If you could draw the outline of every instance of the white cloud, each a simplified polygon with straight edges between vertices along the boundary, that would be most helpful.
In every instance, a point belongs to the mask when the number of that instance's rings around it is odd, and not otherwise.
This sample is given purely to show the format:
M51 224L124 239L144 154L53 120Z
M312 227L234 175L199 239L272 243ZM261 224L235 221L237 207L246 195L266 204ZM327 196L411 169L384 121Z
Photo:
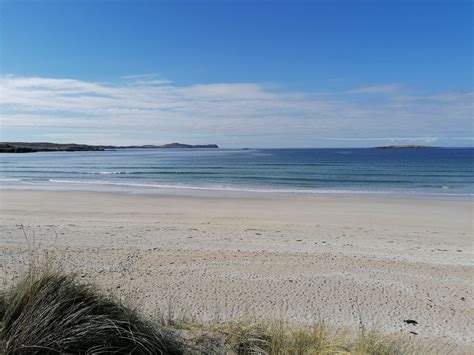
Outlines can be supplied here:
M401 92L401 84L377 85L354 89L351 93L385 93L381 97L377 96L370 101L357 101L357 95L349 96L344 93L287 92L255 83L224 83L178 86L156 79L154 75L128 76L119 84L101 83L69 79L5 76L0 78L1 118L0 122L3 129L21 128L27 130L50 129L67 131L73 139L74 131L119 132L116 143L123 139L123 131L143 132L143 138L135 133L137 141L153 143L152 132L158 132L161 138L168 136L171 142L177 134L189 138L195 142L210 141L223 144L234 136L236 144L248 146L296 146L301 142L323 140L327 137L360 139L368 142L375 137L461 137L472 131L472 92L451 92L428 95L417 95ZM77 133L78 141L83 138Z

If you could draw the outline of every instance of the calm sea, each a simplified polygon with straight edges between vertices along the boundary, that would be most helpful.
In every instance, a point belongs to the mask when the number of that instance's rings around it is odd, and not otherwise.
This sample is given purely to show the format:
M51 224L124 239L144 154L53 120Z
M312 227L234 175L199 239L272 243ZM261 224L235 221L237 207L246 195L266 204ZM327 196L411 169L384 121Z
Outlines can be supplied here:
M74 189L140 191L181 191L185 190L302 193L374 193L469 196L474 194L474 149L442 148L436 149L404 150L358 149L253 149L249 150L223 149L142 149L94 152L72 152L17 154L0 154L0 187L8 188Z

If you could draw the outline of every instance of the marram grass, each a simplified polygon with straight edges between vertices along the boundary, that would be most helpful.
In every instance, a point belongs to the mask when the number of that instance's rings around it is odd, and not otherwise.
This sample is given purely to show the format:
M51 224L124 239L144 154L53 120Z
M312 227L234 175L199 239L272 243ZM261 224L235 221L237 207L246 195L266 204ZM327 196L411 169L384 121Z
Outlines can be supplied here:
M179 319L171 314L151 322L130 308L111 298L105 296L92 287L78 282L75 277L48 268L42 269L35 268L30 270L19 283L2 294L0 305L0 347L4 354L40 354L59 353L82 354L292 354L296 355L341 354L373 355L426 354L436 353L435 349L422 347L413 340L406 337L385 335L362 328L356 334L346 331L336 331L323 322L316 323L310 326L294 326L282 321L245 321L202 323L192 320Z
M13 288L5 292L2 310L0 337L5 354L58 353L125 353L148 354L181 354L180 347L175 338L167 334L159 328L144 320L132 310L103 296L90 287L76 282L75 278L52 270L37 270L33 269Z

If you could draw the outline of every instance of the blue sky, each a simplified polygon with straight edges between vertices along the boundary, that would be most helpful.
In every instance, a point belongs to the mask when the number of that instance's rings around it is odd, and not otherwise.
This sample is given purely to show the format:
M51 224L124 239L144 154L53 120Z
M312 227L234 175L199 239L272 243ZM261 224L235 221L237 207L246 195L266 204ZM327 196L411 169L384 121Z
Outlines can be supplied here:
M374 1L111 1L5 1L1 3L1 38L2 140L52 141L115 144L156 144L177 141L189 143L216 143L225 147L301 147L368 146L398 143L427 143L437 145L472 146L472 1Z

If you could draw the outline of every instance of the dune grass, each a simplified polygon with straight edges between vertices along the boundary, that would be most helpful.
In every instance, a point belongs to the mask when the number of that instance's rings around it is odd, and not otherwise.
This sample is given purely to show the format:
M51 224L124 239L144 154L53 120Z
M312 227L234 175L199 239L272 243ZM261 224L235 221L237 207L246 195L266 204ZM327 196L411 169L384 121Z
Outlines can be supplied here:
M5 354L56 353L126 353L149 354L182 354L181 347L177 339L155 325L144 320L135 312L121 304L103 296L90 287L77 282L75 278L50 269L42 270L31 269L22 281L3 295L0 336Z
M32 268L15 286L4 291L0 300L0 345L5 354L60 353L171 354L361 354L386 355L436 353L433 349L423 348L411 339L367 330L362 327L359 332L337 331L322 321L309 326L294 326L282 321L244 321L199 323L195 320L176 317L170 313L151 322L134 310L111 298L103 295L94 288L79 282L75 277L49 268Z
M340 354L373 355L431 354L442 354L432 347L423 346L412 339L396 335L385 335L379 332L362 328L356 333L346 330L335 330L327 324L322 322L306 326L296 326L283 321L235 321L215 324L183 324L179 328L186 329L189 334L187 338L190 349L199 349L200 354L287 354L298 355L309 354L313 355Z

